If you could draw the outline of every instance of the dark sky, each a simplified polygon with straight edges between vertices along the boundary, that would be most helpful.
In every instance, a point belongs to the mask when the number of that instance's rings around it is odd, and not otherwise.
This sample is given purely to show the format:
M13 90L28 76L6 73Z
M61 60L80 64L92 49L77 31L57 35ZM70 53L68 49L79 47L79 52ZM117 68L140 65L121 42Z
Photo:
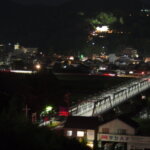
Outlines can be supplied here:
M68 1L71 1L69 0L11 0L17 2L24 4L38 4L51 5L58 5L64 3Z
M11 0L17 2L24 4L37 4L52 5L58 5L64 3L68 1L75 1L73 0ZM139 0L145 3L150 3L150 0ZM136 4L136 0L133 1L135 1ZM98 0L100 1L102 0ZM109 0L111 1L113 0ZM132 0L130 0L132 1L134 0Z
M68 43L69 37L78 39L78 35L81 35L81 27L86 30L86 27L82 27L81 24L84 25L83 17L87 17L87 13L91 15L94 12L102 10L109 10L116 9L116 10L120 9L121 10L125 8L132 10L137 6L139 0L1 0L0 11L0 16L1 20L0 27L0 44L2 40L3 41L22 42L23 45L27 44L37 45L43 43L44 46L46 42L47 43L59 45L54 42L60 40L60 42L65 39ZM77 12L86 12L84 16L79 16ZM42 6L40 4L48 5L48 7ZM149 2L150 0L140 0L142 1ZM55 6L50 8L49 5ZM34 6L34 4L38 4L38 6ZM12 3L16 1L18 3ZM23 3L25 5L19 5ZM59 5L63 3L65 5ZM71 43L70 41L70 45L74 45ZM75 40L71 40L74 42ZM84 37L84 32L83 35Z

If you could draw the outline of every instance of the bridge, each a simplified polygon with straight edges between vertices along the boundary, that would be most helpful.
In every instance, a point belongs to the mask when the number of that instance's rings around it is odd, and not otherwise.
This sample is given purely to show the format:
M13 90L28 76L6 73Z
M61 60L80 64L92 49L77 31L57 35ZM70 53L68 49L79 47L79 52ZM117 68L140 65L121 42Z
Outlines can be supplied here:
M87 100L83 101L80 103L74 106L70 107L69 112L72 116L97 116L102 114L110 110L124 102L133 97L150 88L150 75L146 75L148 76L144 76L138 79L135 79L113 88L109 90L96 95L91 97L87 98Z

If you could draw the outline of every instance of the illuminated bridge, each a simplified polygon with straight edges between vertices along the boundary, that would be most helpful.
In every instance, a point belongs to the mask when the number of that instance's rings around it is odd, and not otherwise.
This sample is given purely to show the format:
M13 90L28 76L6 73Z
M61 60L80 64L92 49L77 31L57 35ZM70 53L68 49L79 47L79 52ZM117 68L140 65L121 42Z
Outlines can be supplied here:
M104 92L98 95L94 96L93 96L82 102L70 108L69 111L72 116L97 116L102 114L112 109L122 103L133 97L150 88L150 74L149 76L145 76L141 78L132 80L132 81L125 83L117 87L115 87L110 90Z

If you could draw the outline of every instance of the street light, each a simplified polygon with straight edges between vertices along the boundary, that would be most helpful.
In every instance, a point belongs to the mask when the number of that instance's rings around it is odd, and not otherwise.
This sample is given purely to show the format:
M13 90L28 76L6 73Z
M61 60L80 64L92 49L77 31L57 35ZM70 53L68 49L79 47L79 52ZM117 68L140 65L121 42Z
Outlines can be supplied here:
M38 64L34 67L38 70L42 69L41 68L41 65L39 64Z
M52 106L48 106L45 108L46 112L50 112L53 108Z

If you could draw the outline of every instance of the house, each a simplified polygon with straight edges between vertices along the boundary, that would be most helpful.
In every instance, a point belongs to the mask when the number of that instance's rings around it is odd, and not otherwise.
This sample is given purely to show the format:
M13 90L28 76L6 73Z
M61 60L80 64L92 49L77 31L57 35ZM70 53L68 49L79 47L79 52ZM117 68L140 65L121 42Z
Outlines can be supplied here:
M88 117L76 116L72 117L74 116L69 116L67 119L67 120L64 127L64 132L65 136L72 138L76 138L80 141L86 140L87 141L87 145L90 145L88 146L93 147L93 143L97 136L97 131L98 131L97 129L99 128L97 128L99 124L99 121L97 117Z
M67 120L64 127L64 135L70 138L74 138L74 137L80 140L80 141L85 140L89 146L93 148L97 147L101 149L108 150L114 149L115 150L143 150L147 149L146 150L150 149L150 137L138 136L136 135L138 125L136 122L128 118L122 117L120 117L112 119L105 121L101 120L100 121L98 117L87 117L69 116Z

